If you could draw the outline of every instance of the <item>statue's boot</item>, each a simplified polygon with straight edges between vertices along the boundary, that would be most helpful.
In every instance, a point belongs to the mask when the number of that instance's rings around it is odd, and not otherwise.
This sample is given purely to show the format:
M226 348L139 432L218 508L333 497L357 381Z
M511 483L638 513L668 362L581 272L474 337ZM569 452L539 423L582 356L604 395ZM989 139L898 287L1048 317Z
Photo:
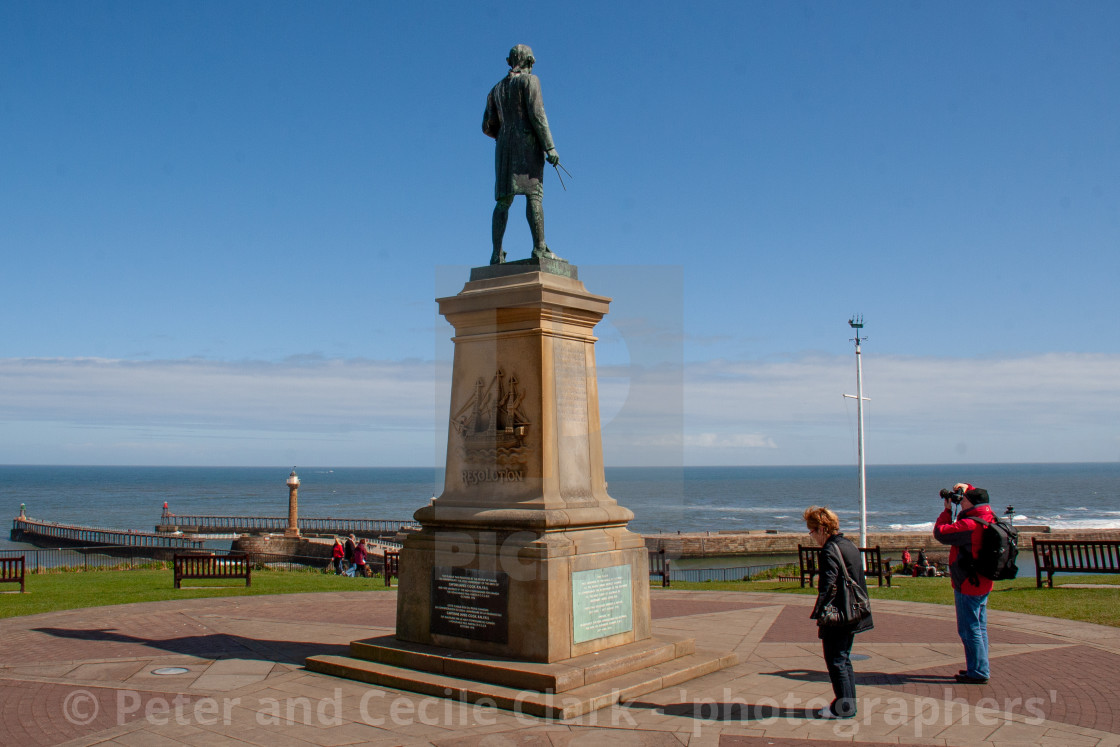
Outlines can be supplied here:
M494 215L491 219L491 234L494 244L494 252L491 256L491 264L502 264L505 260L505 254L502 250L502 241L505 236L505 224L510 216L510 205L513 201L513 196L511 195L498 200L494 207Z
M528 195L527 200L527 207L526 214L535 247L532 252L532 257L559 260L562 259L551 251L545 243L544 232L544 223L542 201L540 195Z
M540 259L541 258L563 261L562 258L552 252L546 245L542 247L536 248L535 247L532 253L532 257Z

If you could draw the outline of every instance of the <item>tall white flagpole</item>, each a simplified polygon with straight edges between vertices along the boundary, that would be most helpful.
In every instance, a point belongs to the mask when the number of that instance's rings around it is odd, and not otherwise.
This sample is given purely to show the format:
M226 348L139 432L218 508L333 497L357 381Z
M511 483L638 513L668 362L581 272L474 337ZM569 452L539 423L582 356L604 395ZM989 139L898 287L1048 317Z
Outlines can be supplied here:
M861 344L867 337L861 338L860 334L864 325L862 315L856 315L849 319L849 324L855 331L855 350L857 366L857 392L855 396L845 394L844 397L857 399L858 462L859 471L860 511L860 524L859 547L867 547L866 487L865 439L864 435L863 402L868 399L863 397L862 382Z

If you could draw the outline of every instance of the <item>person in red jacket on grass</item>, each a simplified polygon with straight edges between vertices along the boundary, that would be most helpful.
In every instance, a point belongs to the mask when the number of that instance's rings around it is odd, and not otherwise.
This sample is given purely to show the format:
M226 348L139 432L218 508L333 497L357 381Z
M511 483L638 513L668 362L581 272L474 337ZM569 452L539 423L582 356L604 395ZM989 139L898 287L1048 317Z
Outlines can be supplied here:
M994 523L996 519L989 505L989 496L986 490L964 483L957 483L951 491L943 490L944 509L935 522L933 533L936 541L951 546L949 560L951 581L954 592L958 633L964 646L967 667L956 675L956 681L965 684L986 684L990 677L987 625L987 600L993 585L992 580L977 574L971 565L981 549L984 526L973 519ZM955 521L952 515L953 504L959 504L960 510Z

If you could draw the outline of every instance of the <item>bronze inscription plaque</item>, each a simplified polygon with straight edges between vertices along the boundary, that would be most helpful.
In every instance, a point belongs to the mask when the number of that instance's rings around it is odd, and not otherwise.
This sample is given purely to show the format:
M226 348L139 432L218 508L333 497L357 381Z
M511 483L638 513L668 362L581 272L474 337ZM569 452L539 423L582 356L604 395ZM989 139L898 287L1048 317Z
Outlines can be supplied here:
M509 578L506 572L452 567L434 567L432 573L430 631L435 634L506 644L508 636L508 598Z

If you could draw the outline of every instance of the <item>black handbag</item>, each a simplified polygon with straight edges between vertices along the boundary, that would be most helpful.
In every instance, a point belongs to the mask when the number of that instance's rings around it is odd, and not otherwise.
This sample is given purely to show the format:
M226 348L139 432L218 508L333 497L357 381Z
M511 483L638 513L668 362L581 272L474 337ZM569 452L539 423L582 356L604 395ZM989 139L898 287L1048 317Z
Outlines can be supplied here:
M817 621L819 627L839 628L856 626L871 614L869 597L865 589L849 575L844 557L837 547L838 560L843 576L843 587L837 586L832 597L820 611ZM840 605L836 604L837 596L841 596Z

